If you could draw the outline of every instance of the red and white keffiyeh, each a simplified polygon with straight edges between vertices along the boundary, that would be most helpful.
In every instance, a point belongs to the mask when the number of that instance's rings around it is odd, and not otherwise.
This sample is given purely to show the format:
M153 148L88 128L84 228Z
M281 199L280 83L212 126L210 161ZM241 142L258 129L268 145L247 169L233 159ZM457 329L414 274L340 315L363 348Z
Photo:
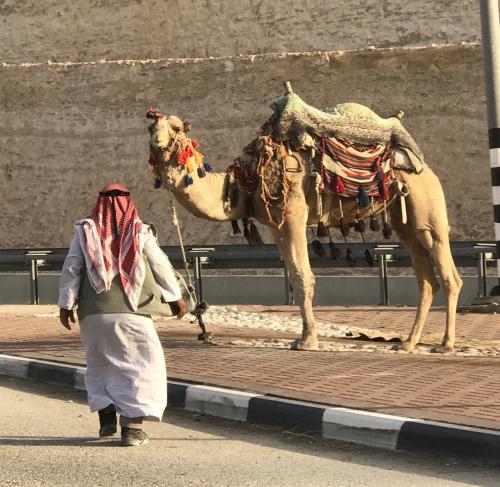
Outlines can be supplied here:
M75 222L75 228L85 258L87 271L90 282L98 294L109 290L114 277L119 273L122 286L132 309L136 312L145 275L145 265L142 255L144 240L143 236L150 230L140 219L127 187L115 184L109 184L100 191L96 205L89 218Z

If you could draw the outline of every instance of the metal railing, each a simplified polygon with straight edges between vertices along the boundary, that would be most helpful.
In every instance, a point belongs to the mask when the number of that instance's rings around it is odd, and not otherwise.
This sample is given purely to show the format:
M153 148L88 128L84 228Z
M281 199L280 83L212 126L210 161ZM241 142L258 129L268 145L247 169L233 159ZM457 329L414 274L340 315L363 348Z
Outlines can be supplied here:
M285 304L293 304L293 291L290 285L286 268L276 246L272 244L252 247L244 245L186 246L187 254L193 269L198 297L203 299L203 269L283 269ZM336 244L343 256L335 260L328 257L317 257L309 247L310 263L313 268L336 269L354 267L345 258L347 247L351 248L356 268L378 267L378 272L380 287L380 304L389 305L388 267L412 267L409 252L397 242L391 243L368 243ZM0 250L0 272L28 271L30 276L30 295L32 304L39 304L39 271L61 271L68 248L53 248L51 249L8 249ZM495 264L495 242L457 242L451 242L452 253L457 267L473 267L477 269L478 297L487 296L487 266ZM162 249L166 252L175 268L182 269L183 265L181 252L179 246L163 246ZM367 250L372 254L374 263L369 263L365 256Z

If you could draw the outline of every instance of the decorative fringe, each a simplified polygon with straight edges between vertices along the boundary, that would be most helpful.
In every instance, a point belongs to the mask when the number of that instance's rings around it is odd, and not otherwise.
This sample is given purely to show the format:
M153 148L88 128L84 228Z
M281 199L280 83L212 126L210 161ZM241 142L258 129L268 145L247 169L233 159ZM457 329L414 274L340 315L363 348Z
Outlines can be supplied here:
M341 255L341 250L337 247L335 245L333 241L330 241L329 244L330 256L332 260L337 260Z
M339 175L336 175L335 178L332 190L333 190L334 193L341 194L345 194L345 186L342 179Z
M339 226L342 234L344 238L345 238L349 235L350 231L349 225L345 222L343 217L341 217L340 220L340 224Z
M349 230L350 232L349 226L344 220L344 215L343 211L342 202L340 198L339 199L339 227L344 238L345 239L349 234Z
M335 244L331 236L330 230L329 227L326 227L329 239L329 244L330 256L332 260L336 260L341 256L341 252L339 248L335 246Z
M382 216L383 226L382 232L385 239L390 239L392 235L392 227L389 222L388 220L387 209L386 203L384 201L384 208Z
M389 222L385 222L383 225L383 229L382 232L385 239L390 239L392 235L392 227Z
M370 249L366 249L365 252L365 259L369 266L374 266L375 264L375 260L373 255Z
M161 180L159 178L155 178L154 183L154 187L155 189L159 189L162 185Z
M191 176L189 175L185 175L184 178L184 184L186 187L192 184L193 184L193 180Z
M373 214L371 215L370 216L370 230L373 231L378 231L380 230L380 226L378 221L375 215Z
M359 186L357 198L359 208L365 208L369 206L370 204L370 200L368 195L364 187L363 186Z
M249 234L250 232L250 237L255 245L264 245L264 242L261 237L257 227L255 223L252 220L250 224L250 229Z
M328 236L327 229L326 227L322 221L320 221L317 226L317 231L316 233L317 237L321 238L326 237Z
M354 226L355 231L356 231L362 234L366 231L366 224L364 220L364 219L356 217L355 223Z
M231 223L232 231L232 235L238 235L242 233L237 220L232 220Z
M208 172L213 172L213 169L209 163L205 162L204 161L203 166L205 171Z
M323 246L319 239L315 239L311 241L312 248L313 250L316 255L321 258L325 257L326 254Z
M356 266L357 263L356 260L353 255L352 250L349 246L346 250L346 259L349 266L352 267Z

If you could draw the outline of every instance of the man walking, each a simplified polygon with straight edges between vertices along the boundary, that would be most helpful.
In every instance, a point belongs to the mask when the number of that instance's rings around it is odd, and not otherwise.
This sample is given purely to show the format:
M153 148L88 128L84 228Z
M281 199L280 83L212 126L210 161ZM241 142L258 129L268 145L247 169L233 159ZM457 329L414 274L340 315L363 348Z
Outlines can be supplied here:
M90 409L99 413L100 437L109 437L117 432L117 412L120 416L121 440L124 446L146 445L148 438L142 427L143 419L161 420L166 404L166 372L164 354L151 317L152 314L172 314L168 302L176 309L178 320L188 311L168 257L162 252L149 226L142 222L126 187L112 183L101 190L95 207L89 218L75 222L75 234L62 270L59 292L60 321L67 329L71 329L70 322L75 322L73 311L76 304L80 327L80 333L86 356L87 366L85 381Z

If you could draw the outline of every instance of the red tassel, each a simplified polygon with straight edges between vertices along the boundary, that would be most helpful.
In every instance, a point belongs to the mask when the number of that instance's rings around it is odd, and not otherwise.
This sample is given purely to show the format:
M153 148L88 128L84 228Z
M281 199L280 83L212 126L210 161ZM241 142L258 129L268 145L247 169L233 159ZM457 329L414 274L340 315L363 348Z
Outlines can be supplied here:
M333 190L333 192L339 194L345 194L345 186L341 177L337 175L336 174Z
M191 142L193 149L196 149L200 147L200 143L197 141L193 139L191 139Z
M155 166L157 163L157 161L151 153L148 160L148 162L151 166Z
M178 164L183 165L185 165L190 157L194 155L194 153L190 146L187 146L183 151L179 151L177 155L178 163Z

